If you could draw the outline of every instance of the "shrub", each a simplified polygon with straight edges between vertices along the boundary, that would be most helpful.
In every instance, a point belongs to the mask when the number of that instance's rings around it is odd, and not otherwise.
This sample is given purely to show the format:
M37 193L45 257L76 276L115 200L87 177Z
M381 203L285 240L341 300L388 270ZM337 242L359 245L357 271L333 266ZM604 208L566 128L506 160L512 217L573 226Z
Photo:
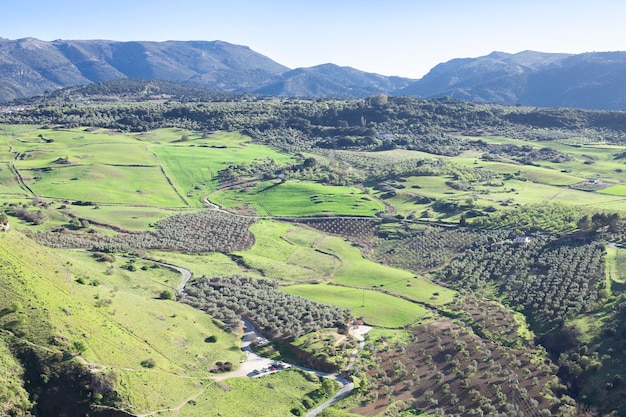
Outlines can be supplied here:
M142 367L147 368L153 368L157 365L156 364L153 358L148 358L146 359L145 359L140 363Z
M175 298L175 294L170 290L163 290L160 294L159 298L163 300L174 300Z

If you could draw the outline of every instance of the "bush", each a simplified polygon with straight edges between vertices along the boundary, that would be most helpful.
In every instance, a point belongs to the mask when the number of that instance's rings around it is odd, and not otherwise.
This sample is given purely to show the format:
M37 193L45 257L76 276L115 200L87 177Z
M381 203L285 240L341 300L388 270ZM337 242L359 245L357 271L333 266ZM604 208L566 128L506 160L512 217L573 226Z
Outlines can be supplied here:
M170 290L163 290L160 294L159 298L163 300L174 300L175 298L175 294Z
M142 367L147 368L154 368L156 365L155 361L151 358L146 358L148 359L145 359L140 363Z
M76 341L73 343L73 347L75 351L79 353L83 353L87 348L87 345L82 341Z
M206 337L205 340L206 343L216 343L218 339L217 340L217 336L213 335Z
M115 262L115 258L114 255L101 252L94 252L92 255L93 258L99 262L107 262L111 263Z

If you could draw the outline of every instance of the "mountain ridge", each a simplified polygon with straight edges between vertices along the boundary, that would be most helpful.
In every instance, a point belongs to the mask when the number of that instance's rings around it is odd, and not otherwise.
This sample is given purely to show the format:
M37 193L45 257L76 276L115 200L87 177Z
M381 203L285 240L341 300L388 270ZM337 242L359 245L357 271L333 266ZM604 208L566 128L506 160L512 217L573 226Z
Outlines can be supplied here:
M0 102L36 95L56 89L123 78L155 79L185 83L225 92L248 93L268 90L282 96L313 97L339 96L343 98L351 98L383 93L406 86L412 79L367 73L353 68L341 67L330 64L332 71L324 65L294 70L278 63L246 46L232 44L224 41L163 41L56 40L44 41L34 38L25 38L14 40L0 38ZM295 82L288 78L296 75L298 70L305 71L308 75L307 80L294 90ZM281 83L292 86L282 91L279 87Z
M542 107L574 107L604 110L626 109L626 52L592 52L580 54L548 53L533 51L524 51L514 54L495 52L478 58L458 58L437 65L427 74L394 94L433 98L447 96L458 99L482 102L495 102L505 104L517 104Z
M331 63L291 69L245 46L233 44L223 41L162 41L59 40L45 41L34 38L11 39L0 38L0 103L41 94L63 88L119 79L151 79L183 83L225 93L266 95L291 98L362 98L383 94L428 98L449 97L462 100L543 107L567 107L604 110L626 109L626 52L590 52L581 54L549 53L527 50L516 53L496 51L484 56L473 58L457 58L438 64L420 79L381 75Z

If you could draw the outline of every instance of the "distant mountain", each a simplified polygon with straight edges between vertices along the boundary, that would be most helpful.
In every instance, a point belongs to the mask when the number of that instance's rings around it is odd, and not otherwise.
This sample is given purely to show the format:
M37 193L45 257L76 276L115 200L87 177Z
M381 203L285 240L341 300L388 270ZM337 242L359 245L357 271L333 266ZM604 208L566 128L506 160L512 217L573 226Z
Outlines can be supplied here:
M135 78L158 79L189 83L216 90L240 92L251 91L278 79L288 68L246 47L219 41L116 42L103 40L57 41L47 42L31 38L12 40L0 38L0 102L40 94L47 90L121 78Z
M430 98L447 96L463 100L517 104L542 107L568 107L611 110L626 109L626 52L598 52L575 55L569 54L559 54L526 51L515 54L494 52L486 56L475 58L454 59L436 66L425 76L404 88L393 92L399 95L406 95Z
M362 97L384 93L404 87L413 80L367 73L350 68L344 68L330 64L292 70L246 47L219 41L122 42L103 40L59 40L48 42L30 38L11 40L0 38L0 102L36 95L62 88L124 78L137 78L181 82L224 92L268 94L295 97Z
M365 72L349 67L342 67L329 63L307 68L299 68L283 73L280 79L257 90L254 92L266 95L292 97L337 97L342 98L374 96L403 88L414 80L398 77L389 77Z
M566 107L613 110L626 109L626 52L598 52L575 55L526 51L514 54L495 52L482 57L454 59L436 66L422 79L416 80L399 77L388 77L330 63L306 68L290 69L247 47L220 41L123 42L104 40L59 40L48 42L30 38L15 40L0 38L0 103L66 88L119 79L163 80L197 86L213 90L206 93L195 91L192 96L218 97L219 93L245 93L289 97L316 98L358 98L381 94L414 96L428 98L445 97L478 102L490 102L545 107ZM174 95L184 94L185 89L178 86ZM175 87L161 85L166 91Z

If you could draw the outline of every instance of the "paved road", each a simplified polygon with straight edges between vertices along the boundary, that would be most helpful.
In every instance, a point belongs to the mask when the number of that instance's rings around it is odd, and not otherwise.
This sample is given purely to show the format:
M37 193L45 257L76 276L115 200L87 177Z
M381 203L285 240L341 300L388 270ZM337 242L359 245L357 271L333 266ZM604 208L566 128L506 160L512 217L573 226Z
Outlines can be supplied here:
M320 405L306 414L305 417L316 417L323 411L340 400L348 396L354 389L354 383L336 375L333 379L340 383L342 387L335 395L324 403ZM362 326L364 325L351 329L350 333L359 341L359 345L351 354L350 362L348 366L348 370L353 365L357 355L363 349L365 342L363 335L373 329L369 326ZM332 377L330 374L325 377Z
M246 354L246 359L242 362L237 370L217 376L213 379L219 381L231 378L240 377L251 377L262 376L268 373L258 375L253 371L271 367L276 361L259 356L252 351L251 343L262 336L250 321L241 318L245 326L245 330L242 340L242 351ZM327 373L304 367L290 364L284 364L284 368L293 367L308 372L316 374L320 377L332 379L337 382L342 386L338 392L331 398L322 404L307 413L305 417L316 417L324 410L340 400L348 396L354 389L354 384L350 381L340 375L336 374ZM364 339L363 335L371 330L371 327L362 325L351 329L349 333L359 341L359 345L351 354L348 370L353 365L357 355L364 347ZM183 276L179 287L179 291L184 294L184 287L192 276L192 273L186 269L175 265L158 262L161 264L179 271Z
M261 336L253 325L247 320L243 319L245 326L245 332L242 338L242 349L246 355L246 359L242 362L237 370L217 376L214 379L218 381L236 377L251 377L255 376L254 370L259 370L263 368L267 368L272 365L275 361L260 356L254 353L251 348L251 343L257 338ZM288 368L290 365L286 365Z

